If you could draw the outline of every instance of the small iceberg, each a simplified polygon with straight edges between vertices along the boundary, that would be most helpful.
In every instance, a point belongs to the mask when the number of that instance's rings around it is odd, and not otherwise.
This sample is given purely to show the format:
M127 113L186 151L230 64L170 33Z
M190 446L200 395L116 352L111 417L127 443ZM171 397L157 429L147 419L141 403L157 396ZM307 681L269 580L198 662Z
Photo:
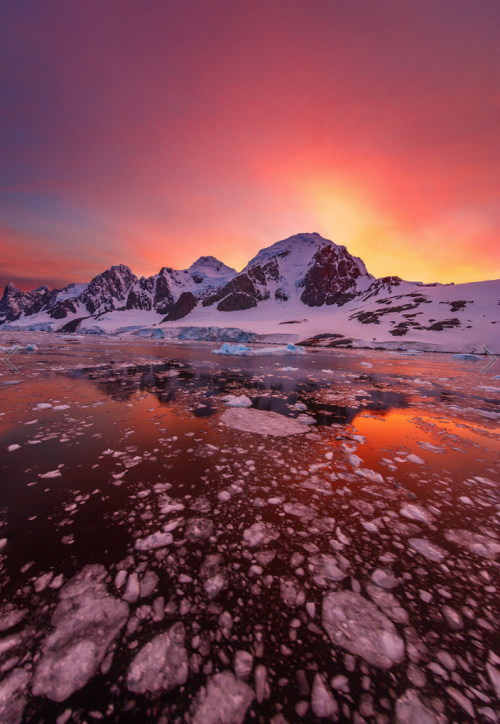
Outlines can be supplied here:
M254 349L243 344L232 344L226 342L217 350L212 350L213 354L232 356L266 356L299 355L305 354L305 348L290 343L285 346L275 346L258 349Z
M452 355L452 359L455 359L463 361L482 361L483 359L482 357L474 354L466 353L462 353L460 354L456 354Z

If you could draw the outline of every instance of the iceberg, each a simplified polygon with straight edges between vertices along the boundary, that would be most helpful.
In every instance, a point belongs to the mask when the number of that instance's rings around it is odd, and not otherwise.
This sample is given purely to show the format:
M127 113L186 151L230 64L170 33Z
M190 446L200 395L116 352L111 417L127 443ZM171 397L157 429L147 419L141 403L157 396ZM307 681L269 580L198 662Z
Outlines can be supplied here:
M483 358L480 356L474 354L464 353L459 353L461 354L456 354L452 355L452 359L455 359L463 361L481 361Z
M297 346L293 343L289 343L285 346L279 346L256 349L247 346L243 344L232 344L226 342L217 350L212 350L213 354L232 356L266 356L299 355L305 354L305 348L301 346Z

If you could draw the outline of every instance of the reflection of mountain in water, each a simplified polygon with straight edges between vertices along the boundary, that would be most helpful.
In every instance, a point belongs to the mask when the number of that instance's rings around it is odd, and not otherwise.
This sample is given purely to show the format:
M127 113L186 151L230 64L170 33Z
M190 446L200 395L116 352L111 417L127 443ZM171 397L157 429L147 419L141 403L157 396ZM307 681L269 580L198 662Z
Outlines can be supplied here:
M207 417L215 413L216 409L210 405L210 398L231 393L237 388L245 388L254 408L278 413L295 419L301 412L293 408L297 402L305 402L308 413L321 425L350 424L361 411L377 411L380 415L392 409L408 408L406 397L402 393L385 389L373 389L368 392L370 402L366 397L355 406L336 405L310 400L310 394L332 386L331 382L319 382L308 377L302 379L265 377L255 378L251 372L228 370L200 371L176 360L172 360L163 363L146 365L115 366L112 362L98 367L75 370L70 373L73 377L86 377L97 386L99 390L115 400L128 401L138 390L147 389L154 393L162 404L173 402L180 392L204 389L203 404L191 412L197 417ZM377 385L376 380L370 379L371 384ZM274 395L264 394L269 392L279 393Z

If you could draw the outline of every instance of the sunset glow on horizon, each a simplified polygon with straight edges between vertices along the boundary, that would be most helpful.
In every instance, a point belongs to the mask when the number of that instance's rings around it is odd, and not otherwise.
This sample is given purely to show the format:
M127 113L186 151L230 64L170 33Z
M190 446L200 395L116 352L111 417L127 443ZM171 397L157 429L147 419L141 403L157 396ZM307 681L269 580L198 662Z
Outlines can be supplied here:
M5 2L0 10L0 46L2 50L0 137L0 285L12 281L22 289L87 281L113 264L126 263L138 276L156 274L163 265L183 270L202 255L212 255L240 271L261 248L299 232L317 232L362 258L371 273L427 282L466 282L500 278L500 43L500 5L494 0L342 1L279 0L268 2L115 0L68 3L61 0Z

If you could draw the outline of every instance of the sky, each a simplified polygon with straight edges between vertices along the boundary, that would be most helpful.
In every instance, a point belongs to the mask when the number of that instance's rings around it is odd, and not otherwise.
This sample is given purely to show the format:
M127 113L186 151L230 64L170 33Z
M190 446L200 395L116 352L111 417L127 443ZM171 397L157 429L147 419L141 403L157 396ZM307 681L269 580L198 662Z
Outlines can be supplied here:
M113 264L126 263L138 276L156 274L163 265L183 270L202 255L213 255L239 270L262 248L298 232L317 232L361 257L374 276L394 275L426 282L464 282L500 278L500 2L494 0L156 0L4 0L0 5L0 286L12 281L22 289L87 281Z

